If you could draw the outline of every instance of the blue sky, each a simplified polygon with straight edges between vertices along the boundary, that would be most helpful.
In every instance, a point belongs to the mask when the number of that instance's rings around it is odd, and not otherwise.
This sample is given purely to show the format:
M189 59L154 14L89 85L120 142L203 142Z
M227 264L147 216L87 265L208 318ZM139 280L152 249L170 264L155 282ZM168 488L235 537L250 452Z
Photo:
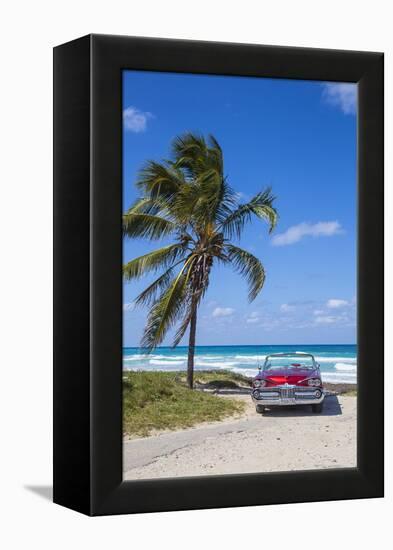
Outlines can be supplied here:
M240 201L247 200L267 186L272 186L280 219L272 236L263 222L255 220L246 229L240 244L262 260L267 274L264 287L254 303L248 304L246 283L230 268L214 267L209 290L200 309L196 343L201 345L228 344L291 344L356 343L356 85L305 81L130 71L124 71L123 77L123 205L125 210L138 195L134 184L138 171L147 159L159 160L168 157L171 140L177 135L189 131L215 135L224 151L225 173L231 186L240 194ZM138 346L148 311L134 308L133 300L153 278L124 284L124 346ZM158 247L168 241L127 240L124 244L124 262ZM171 344L171 332L163 344Z

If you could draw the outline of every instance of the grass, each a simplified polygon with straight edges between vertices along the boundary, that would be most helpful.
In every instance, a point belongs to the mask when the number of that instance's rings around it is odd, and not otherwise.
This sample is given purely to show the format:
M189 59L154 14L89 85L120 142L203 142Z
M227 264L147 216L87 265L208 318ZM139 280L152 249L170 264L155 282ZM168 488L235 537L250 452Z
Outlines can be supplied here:
M240 374L224 370L214 370L210 371L197 371L194 376L195 384L206 385L211 388L216 388L218 389L225 388L229 389L243 387L251 387L251 379Z
M227 371L198 371L195 375L195 383L196 389L190 391L186 385L185 372L133 372L129 371L123 373L123 430L126 436L146 436L155 430L170 430L190 427L201 422L216 421L242 412L245 406L244 402L227 397L223 398L203 391L197 388L212 389L237 389L241 386L250 386L249 380L241 375Z

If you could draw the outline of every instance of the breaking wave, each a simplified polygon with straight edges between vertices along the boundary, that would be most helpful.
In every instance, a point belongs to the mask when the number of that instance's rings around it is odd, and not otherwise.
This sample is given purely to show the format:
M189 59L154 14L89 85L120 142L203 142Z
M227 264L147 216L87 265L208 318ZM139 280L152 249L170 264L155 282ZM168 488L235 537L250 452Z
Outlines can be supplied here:
M335 369L341 371L356 371L357 369L357 368L356 364L338 363L337 362L334 366Z

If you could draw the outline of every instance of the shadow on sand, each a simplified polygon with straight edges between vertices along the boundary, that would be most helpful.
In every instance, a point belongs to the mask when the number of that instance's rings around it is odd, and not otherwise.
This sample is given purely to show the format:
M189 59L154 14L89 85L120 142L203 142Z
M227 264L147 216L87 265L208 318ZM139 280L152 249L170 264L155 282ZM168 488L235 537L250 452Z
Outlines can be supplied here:
M336 395L326 395L323 409L321 413L313 413L310 405L288 406L289 407L284 406L268 408L266 412L266 416L282 417L305 416L335 416L342 415L341 407Z
M320 416L337 416L342 414L341 407L336 394L328 393L325 397L323 411L320 413L313 413L310 405L287 406L267 407L266 415L278 417L305 416L312 416L316 414ZM222 389L210 391L216 395L246 395L251 393L251 389L239 387L235 389Z

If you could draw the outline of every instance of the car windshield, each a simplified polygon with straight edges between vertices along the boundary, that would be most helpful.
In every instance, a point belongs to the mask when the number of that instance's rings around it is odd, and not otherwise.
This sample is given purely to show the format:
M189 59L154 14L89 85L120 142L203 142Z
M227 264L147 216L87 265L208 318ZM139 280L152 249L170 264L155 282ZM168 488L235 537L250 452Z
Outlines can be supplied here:
M265 362L263 370L272 370L281 368L300 369L315 369L315 363L313 357L310 355L306 355L302 356L298 355L290 355L286 356L267 356Z

